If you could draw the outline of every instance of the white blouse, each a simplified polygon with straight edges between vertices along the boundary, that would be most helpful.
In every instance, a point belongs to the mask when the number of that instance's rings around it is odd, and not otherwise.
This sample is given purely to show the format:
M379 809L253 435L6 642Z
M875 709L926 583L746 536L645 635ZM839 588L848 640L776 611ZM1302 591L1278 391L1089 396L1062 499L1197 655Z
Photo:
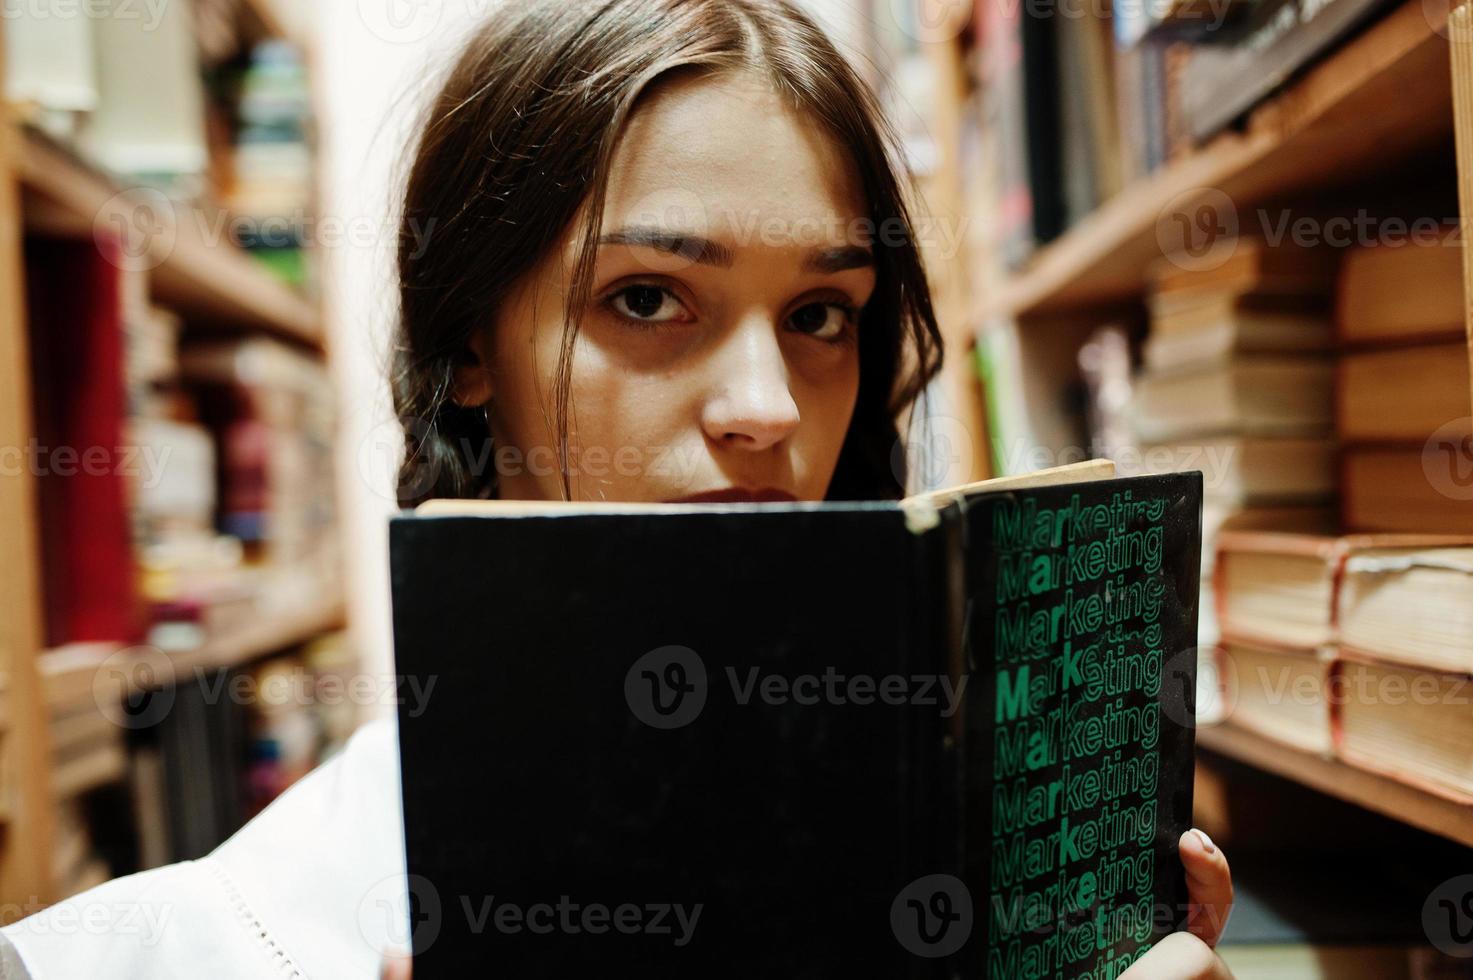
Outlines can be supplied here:
M110 881L0 930L0 974L4 980L173 980L241 980L263 978L376 980L385 950L408 947L408 921L396 724L388 719L363 726L350 740L343 752L303 779L208 856Z

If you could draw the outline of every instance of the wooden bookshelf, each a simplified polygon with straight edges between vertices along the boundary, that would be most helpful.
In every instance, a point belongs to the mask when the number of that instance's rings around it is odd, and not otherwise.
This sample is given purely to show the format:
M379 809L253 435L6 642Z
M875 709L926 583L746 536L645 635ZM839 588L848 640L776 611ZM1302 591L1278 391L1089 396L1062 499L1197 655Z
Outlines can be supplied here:
M147 277L149 299L181 316L188 335L265 335L284 340L320 360L325 356L324 323L316 303L282 282L231 240L224 210L173 202L87 161L75 150L26 125L17 106L0 105L0 447L25 445L34 435L29 321L25 293L25 232L49 232L91 240L98 230L116 227L132 229L130 258ZM78 763L58 766L52 738L82 738L99 719L66 715L61 735L52 735L59 708L94 704L97 668L124 645L103 643L45 651L37 474L29 466L0 474L0 619L0 730L0 824L0 924L61 898L54 848L58 835L58 797L125 777L123 751L92 753ZM341 593L304 587L289 595L272 592L269 603L237 630L214 636L197 649L170 654L171 679L192 679L194 670L232 667L295 646L343 626L346 608ZM274 0L246 0L241 13L245 39L293 38ZM3 72L5 22L0 20L0 78ZM304 582L314 570L303 567L289 573ZM140 227L155 229L146 239L135 236Z
M212 670L238 666L272 653L297 645L343 626L345 622L345 600L339 593L299 604L293 608L280 611L247 627L212 638L196 650L171 656L177 676L192 673L195 669Z
M1172 213L1188 214L1196 203L1228 198L1235 206L1241 232L1258 225L1249 209L1280 196L1322 187L1413 154L1453 134L1453 116L1445 8L1435 1L1408 0L1276 96L1253 111L1242 132L1229 132L1122 191L1060 238L1041 249L1024 270L1008 279L995 295L979 297L979 316L1026 316L1113 302L1141 295L1151 263L1163 254L1157 228Z
M0 667L6 679L6 735L0 742L0 810L6 819L5 846L0 847L0 891L8 902L50 902L56 895L51 863L55 817L51 806L50 737L35 655L42 642L43 631L37 487L34 476L22 467L17 474L0 476L0 554L7 556L0 564ZM27 316L23 295L21 196L17 164L19 133L0 115L0 446L22 446L33 432ZM0 19L0 77L4 77L5 25ZM19 917L19 909L0 914L0 924Z
M1352 767L1334 759L1298 751L1231 724L1197 729L1197 747L1299 783L1317 791L1447 838L1473 848L1473 806L1456 803L1385 776Z
M294 647L344 626L346 621L345 602L341 594L332 592L304 601L289 609L273 611L248 626L213 637L196 649L167 653L167 664L173 675L154 678L160 683L190 679L196 670L209 671L238 667L274 653ZM94 697L93 684L96 673L111 657L128 648L120 644L92 643L51 649L42 653L39 660L45 701L52 708L76 703Z
M225 215L176 204L171 217L148 212L145 221L166 220L168 229L151 237L146 265L154 266L150 275L152 298L182 314L192 326L258 330L315 348L322 348L325 332L320 314L312 303L275 278L227 238ZM30 228L90 236L95 227L122 223L131 227L137 218L135 200L124 193L126 186L32 129L23 129L18 164L19 174L25 194L25 221Z

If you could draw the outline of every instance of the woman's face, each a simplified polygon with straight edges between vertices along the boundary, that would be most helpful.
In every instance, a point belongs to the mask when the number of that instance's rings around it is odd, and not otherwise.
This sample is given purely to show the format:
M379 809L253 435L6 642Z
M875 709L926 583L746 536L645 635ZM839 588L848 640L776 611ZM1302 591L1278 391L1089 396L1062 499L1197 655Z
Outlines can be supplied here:
M651 94L632 119L614 157L590 297L572 361L569 431L570 484L574 500L823 499L855 407L859 377L858 320L876 285L865 200L852 166L817 123L794 113L760 80L731 74L713 78L672 80ZM491 329L473 345L481 363L462 372L457 394L464 403L488 402L502 497L510 499L554 499L562 497L556 451L554 380L579 236L572 232L506 303Z

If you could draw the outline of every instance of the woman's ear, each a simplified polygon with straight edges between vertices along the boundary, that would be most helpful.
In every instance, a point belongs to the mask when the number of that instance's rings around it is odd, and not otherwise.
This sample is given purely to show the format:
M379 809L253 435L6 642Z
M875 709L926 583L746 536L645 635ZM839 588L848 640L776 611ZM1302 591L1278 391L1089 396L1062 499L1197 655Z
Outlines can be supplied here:
M454 366L452 400L464 407L477 407L487 405L494 396L494 385L489 354L489 330L482 330L473 335Z

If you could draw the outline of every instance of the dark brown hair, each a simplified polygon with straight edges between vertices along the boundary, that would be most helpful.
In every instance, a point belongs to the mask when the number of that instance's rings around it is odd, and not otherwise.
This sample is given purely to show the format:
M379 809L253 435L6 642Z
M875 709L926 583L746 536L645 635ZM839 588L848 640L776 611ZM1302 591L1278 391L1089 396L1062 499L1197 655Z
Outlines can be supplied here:
M943 348L897 165L898 145L869 88L819 28L789 0L510 0L479 26L432 104L407 179L398 252L401 314L393 375L396 410L406 429L406 452L399 483L400 506L410 507L428 498L496 495L491 437L481 409L457 405L451 396L454 377L474 334L491 324L504 297L562 240L586 203L588 210L564 331L554 394L566 496L567 413L572 350L588 295L611 158L624 124L652 84L677 72L749 71L765 78L790 103L824 125L854 165L870 208L878 285L859 322L860 380L857 403L829 492L829 499L898 498L905 478L896 421L939 369Z

